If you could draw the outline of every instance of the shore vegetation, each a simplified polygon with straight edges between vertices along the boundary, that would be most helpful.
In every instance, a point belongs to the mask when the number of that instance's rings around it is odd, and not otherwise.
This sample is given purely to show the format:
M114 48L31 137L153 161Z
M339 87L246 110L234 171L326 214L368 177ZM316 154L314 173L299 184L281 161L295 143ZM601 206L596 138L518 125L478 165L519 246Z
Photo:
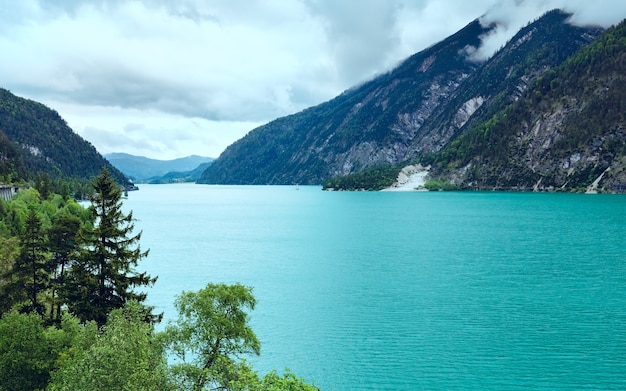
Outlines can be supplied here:
M59 390L87 391L150 390L178 391L187 390L278 391L282 390L311 391L318 389L287 370L283 374L275 371L260 376L245 358L261 354L261 344L249 324L249 314L257 304L251 288L241 285L210 284L196 292L182 292L175 303L179 316L169 321L164 331L156 331L155 327L162 319L145 302L147 295L144 288L154 283L157 279L139 270L139 264L149 256L140 246L141 232L135 234L133 213L123 214L121 189L104 168L94 180L90 207L84 207L67 194L56 194L44 184L42 193L36 188L24 188L8 201L0 199L0 380L0 391Z

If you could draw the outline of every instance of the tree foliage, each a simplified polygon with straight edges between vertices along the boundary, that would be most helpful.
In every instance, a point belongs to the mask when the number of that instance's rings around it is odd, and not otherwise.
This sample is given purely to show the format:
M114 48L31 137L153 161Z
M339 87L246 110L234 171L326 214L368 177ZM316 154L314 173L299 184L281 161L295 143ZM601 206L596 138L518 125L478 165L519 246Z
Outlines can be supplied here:
M217 389L236 391L314 391L319 390L288 370L281 375L274 370L261 378L240 355L259 354L260 344L249 325L247 310L253 309L255 301L250 288L239 285L210 284L198 292L183 292L175 304L180 312L178 320L170 323L165 332L155 333L153 324L145 321L145 306L135 301L126 302L123 307L111 311L104 326L98 326L95 321L83 323L71 314L64 314L61 323L45 328L42 318L35 313L21 314L16 311L6 313L0 320L0 381L0 391L28 390L116 391L120 390L135 391L169 390L178 391ZM174 350L177 360L169 366L167 352Z
M68 264L76 255L61 247L69 245L68 243L63 244L60 232L70 230L77 231L81 225L90 225L90 215L87 210L71 199L65 199L58 195L52 195L43 201L36 189L23 189L10 201L0 200L0 313L6 312L13 308L23 308L23 310L38 308L38 312L43 316L43 307L51 311L56 304L56 314L50 313L51 318L59 321L61 302L56 299L60 280L57 279L61 258ZM67 237L63 240L68 241L72 239Z
M60 322L62 314L61 304L68 301L72 289L65 281L66 273L73 265L78 257L81 244L81 235L79 234L81 227L81 221L76 215L68 213L59 213L54 219L48 234L51 267L52 272L51 279L50 306L49 311L51 320Z
M99 329L95 322L90 322L79 328L71 351L67 352L63 358L61 367L52 375L52 381L48 387L49 391L63 390L82 391L105 390L149 391L158 390L174 390L168 374L166 358L160 345L157 341L152 325L145 322L145 309L140 303L129 301L124 307L113 310L103 328Z
M176 299L175 305L180 317L175 321L168 324L163 338L169 351L180 361L172 367L179 381L191 390L202 390L217 387L226 387L249 370L245 363L238 363L234 360L244 354L260 354L260 343L248 323L248 310L254 309L256 301L250 288L241 285L211 284L197 292L184 292Z
M388 165L379 165L372 168L356 173L332 178L324 182L323 187L324 190L332 189L335 190L380 190L391 186L397 179L398 175L401 171L401 167Z
M18 307L25 311L36 310L42 317L47 310L49 321L60 323L63 307L78 316L82 321L96 320L99 325L105 324L109 312L130 300L144 301L146 296L144 292L137 293L133 290L152 284L157 279L135 271L138 261L145 258L148 252L140 250L139 243L141 234L133 235L134 227L132 213L124 214L121 209L121 190L105 168L94 184L95 193L91 208L85 209L69 197L51 193L47 198L42 200L37 189L23 189L10 202L0 201L0 241L7 244L0 252L1 259L0 290L0 311L5 312ZM154 320L158 319L146 307L146 316ZM19 247L15 246L17 239Z
M44 328L41 321L41 317L33 313L23 314L13 311L4 314L0 322L0 391L10 391L43 390L46 386L50 377L50 372L55 369L58 356L67 345L67 341L63 336L63 332L54 328Z
M73 265L67 276L67 287L72 289L66 292L70 311L78 316L83 321L95 320L98 325L102 325L106 322L108 314L113 310L121 307L127 302L132 300L143 302L146 297L146 292L137 292L133 289L152 285L157 280L144 273L135 271L139 261L148 255L148 251L141 251L139 244L141 233L133 234L134 220L131 212L124 214L122 210L121 189L104 167L94 183L95 193L90 201L94 220L93 228L84 230L84 248L81 255Z
M250 327L248 313L257 303L250 289L241 285L211 284L198 292L183 292L175 303L180 313L178 320L169 324L164 333L154 332L154 317L142 302L146 295L132 292L135 282L155 281L144 274L134 272L137 261L148 254L138 248L139 235L133 235L133 214L123 214L120 208L120 191L105 171L95 183L98 190L88 211L63 195L51 194L43 201L36 189L23 190L11 201L0 201L0 310L3 314L0 324L0 390L166 390L201 390L213 385L232 391L289 390L313 391L317 389L288 371L281 376L274 371L260 378L244 356L260 353L260 343ZM104 292L120 296L106 297L101 308L90 308L101 304L99 300L82 301L81 291L98 291L100 265L108 273ZM179 358L168 366L168 351ZM111 302L121 303L118 307L109 306Z
M45 173L50 176L51 183L60 180L72 179L72 181L86 182L97 175L100 167L107 166L116 180L124 186L129 180L101 156L91 144L72 131L57 112L40 103L19 97L0 87L0 183L3 175L11 175L11 182L21 179L32 179L39 173ZM3 155L11 158L3 161Z
M18 305L22 312L35 312L43 316L45 309L41 296L48 287L50 266L46 257L46 244L40 220L35 211L31 209L26 219L25 229L20 238L20 250L18 256L10 270L5 274L6 284L4 291L5 295L3 307L8 308Z

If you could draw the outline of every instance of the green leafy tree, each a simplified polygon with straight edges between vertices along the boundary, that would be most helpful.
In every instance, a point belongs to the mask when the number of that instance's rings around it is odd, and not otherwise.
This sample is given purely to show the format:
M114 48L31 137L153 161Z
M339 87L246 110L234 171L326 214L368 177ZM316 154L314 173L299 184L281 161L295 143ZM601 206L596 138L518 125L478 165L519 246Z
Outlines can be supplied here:
M3 287L4 300L8 301L2 306L7 308L18 304L22 305L21 311L26 312L34 311L43 317L45 308L40 299L41 294L49 285L49 264L46 251L45 237L41 227L41 220L31 208L26 219L25 229L20 238L20 252L13 265L5 276L6 283Z
M290 371L288 370L281 376L276 371L272 371L260 379L256 373L251 372L246 376L240 376L235 380L230 382L228 389L232 391L320 391L317 387L311 384L306 383L304 379L298 377Z
M70 311L78 316L83 321L95 320L98 325L104 325L110 312L115 309L123 307L126 302L133 300L143 302L146 298L146 293L137 293L133 289L151 285L157 280L144 273L139 273L135 270L140 260L148 256L148 251L142 252L139 245L141 232L133 236L134 222L132 211L125 215L122 210L122 195L120 186L116 183L105 167L95 180L94 185L95 192L91 199L91 208L94 219L94 227L84 232L85 246L79 261L72 268L67 277L68 286L72 286L72 291L68 293L68 304ZM157 316L146 314L152 321L159 320Z
M281 376L275 371L272 371L262 378L259 386L256 390L261 391L319 391L319 389L313 385L306 383L304 379L298 377L290 371L288 371Z
M156 336L152 325L145 322L145 308L138 302L130 301L123 307L112 311L105 326L101 328L94 322L89 322L80 328L71 350L61 360L60 368L53 373L48 390L53 391L61 390L86 391L100 390L105 391L150 391L157 390L162 391L175 390L169 379L166 359L161 345L155 340Z
M43 390L48 382L51 372L55 367L59 353L68 345L63 331L53 328L43 328L42 320L36 313L22 314L12 311L5 314L0 321L0 391L10 391Z
M396 180L401 170L401 167L381 164L359 172L344 176L336 177L326 180L323 185L324 190L330 189L341 190L371 190L375 191L383 189L392 185Z
M249 316L246 311L254 309L256 301L250 288L241 285L211 284L197 292L184 292L174 301L180 317L174 322L169 322L164 333L164 341L169 350L178 361L171 368L178 382L184 389L196 391L217 388L229 388L229 383L251 378L251 368L243 361L236 361L241 355L260 354L260 342L248 324Z

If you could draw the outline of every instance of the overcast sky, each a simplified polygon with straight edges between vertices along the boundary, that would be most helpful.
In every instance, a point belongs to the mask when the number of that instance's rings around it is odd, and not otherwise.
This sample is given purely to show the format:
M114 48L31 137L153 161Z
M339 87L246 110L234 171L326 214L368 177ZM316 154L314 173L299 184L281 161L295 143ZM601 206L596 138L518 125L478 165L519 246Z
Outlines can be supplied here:
M613 25L626 18L626 0L236 0L0 0L0 85L17 95L39 101L58 111L73 129L102 153L123 152L159 159L171 159L193 154L216 157L229 145L259 125L330 99L347 89L395 66L402 60L457 31L478 17L503 23L497 35L486 38L482 54L487 56L502 45L521 27L550 9L563 8L575 13L575 23Z

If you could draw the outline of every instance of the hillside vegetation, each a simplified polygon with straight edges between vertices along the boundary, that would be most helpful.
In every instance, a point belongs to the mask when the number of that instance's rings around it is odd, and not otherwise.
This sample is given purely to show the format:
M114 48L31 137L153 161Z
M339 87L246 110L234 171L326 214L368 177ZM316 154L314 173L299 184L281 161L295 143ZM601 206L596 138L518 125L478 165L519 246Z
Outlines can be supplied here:
M14 143L0 130L0 184L5 183L10 183L21 182L27 179L28 175L22 158Z
M396 180L401 169L397 166L385 165L381 165L376 167L370 168L364 171L351 174L345 176L335 177L324 182L322 186L323 190L338 190L349 191L362 190L375 191L390 187Z
M102 167L107 167L118 183L125 184L129 180L97 152L94 146L75 133L60 116L57 112L40 103L19 97L4 89L0 89L0 173L6 181L33 179L40 173L46 173L52 180L71 179L79 181L86 181L98 175Z

